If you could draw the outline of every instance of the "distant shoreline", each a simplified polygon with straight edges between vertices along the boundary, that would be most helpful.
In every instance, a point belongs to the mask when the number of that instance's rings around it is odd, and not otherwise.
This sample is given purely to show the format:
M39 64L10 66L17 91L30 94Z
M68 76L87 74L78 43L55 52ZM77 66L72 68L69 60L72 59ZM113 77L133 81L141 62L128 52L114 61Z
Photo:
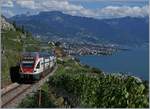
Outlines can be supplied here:
M141 80L149 80L148 73L148 62L147 57L148 59L147 49L146 52L144 51L139 50L139 51L134 50L130 52L120 53L122 54L118 53L117 55L110 56L102 55L104 56L92 55L85 55L79 56L81 55L75 55L75 57L79 60L81 64L92 66L96 68L100 69L106 72L124 72L129 75L139 77L143 79ZM123 65L124 64L126 65Z

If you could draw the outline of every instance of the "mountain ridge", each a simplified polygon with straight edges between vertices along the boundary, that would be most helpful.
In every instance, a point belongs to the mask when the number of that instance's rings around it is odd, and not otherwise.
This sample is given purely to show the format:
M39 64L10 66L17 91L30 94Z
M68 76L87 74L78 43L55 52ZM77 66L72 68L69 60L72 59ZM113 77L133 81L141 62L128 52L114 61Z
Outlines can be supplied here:
M9 19L10 21L14 21L19 25L24 25L25 29L26 29L36 35L38 35L42 36L42 38L50 40L55 39L53 40L59 39L63 39L63 40L67 39L71 41L72 40L78 42L79 40L83 42L90 42L97 43L108 42L122 44L138 44L148 42L148 22L147 17L143 18L124 17L122 18L102 19L97 19L84 17L68 15L58 11L53 11L49 12L40 12L39 14L35 15L28 16L24 15L15 16Z

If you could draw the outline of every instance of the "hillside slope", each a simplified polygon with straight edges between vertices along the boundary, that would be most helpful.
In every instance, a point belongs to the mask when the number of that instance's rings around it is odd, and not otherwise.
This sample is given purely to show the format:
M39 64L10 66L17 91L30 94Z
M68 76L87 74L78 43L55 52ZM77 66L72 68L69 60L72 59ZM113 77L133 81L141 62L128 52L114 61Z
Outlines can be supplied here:
M1 59L2 65L1 69L2 67L2 78L1 76L2 87L4 87L9 84L11 83L10 76L10 69L12 66L16 66L19 61L21 52L23 51L23 47L26 45L26 51L32 51L36 50L36 47L40 47L38 45L39 45L39 41L33 38L29 33L22 30L21 28L16 27L15 28L13 24L10 24L4 16L1 16L2 31L1 35L2 49L1 53L2 51ZM27 46L29 45L24 44L28 42L29 43L37 43L37 45L33 45L32 47Z

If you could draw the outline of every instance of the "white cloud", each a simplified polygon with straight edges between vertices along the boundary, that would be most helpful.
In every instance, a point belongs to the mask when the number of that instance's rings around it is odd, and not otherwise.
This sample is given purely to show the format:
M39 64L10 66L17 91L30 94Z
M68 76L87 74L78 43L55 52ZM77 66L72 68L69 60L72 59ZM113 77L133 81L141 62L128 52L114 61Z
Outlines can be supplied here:
M73 15L77 15L89 17L100 18L113 18L124 17L128 16L135 17L143 17L148 16L150 12L149 7L149 6L138 7L138 6L131 7L127 6L108 6L100 9L92 10L83 8L82 10L76 11L78 10L74 11L76 10L72 11L69 11L68 13Z
M4 9L6 10L2 10L2 14L6 16L4 17L11 17L15 15L11 10Z
M32 9L36 9L36 1L32 0L16 0L16 4L20 5L22 7Z
M67 11L75 11L73 10L78 11L84 8L83 7L83 6L71 4L66 0L45 0L44 2L40 2L40 4L38 8L46 11L52 10Z
M37 12L44 11L61 11L65 13L73 15L89 17L100 18L104 18L121 17L129 16L136 17L141 17L149 15L149 6L145 6L141 7L137 6L133 7L127 6L108 6L103 8L97 9L93 10L95 9L86 8L81 5L74 4L70 2L68 1L70 0L14 0L13 3L19 5L20 8L25 8L33 10ZM112 1L122 1L124 0L109 0ZM103 0L93 0L96 1L105 1ZM132 0L135 1L143 1L141 0ZM82 0L85 1L91 1L89 0ZM126 0L124 1L129 1L130 0ZM13 1L8 0L11 2ZM81 0L77 0L79 1ZM143 0L145 1L147 0ZM9 4L11 4L10 2Z
M9 0L3 0L1 1L2 7L8 7L6 8L13 7L14 6L13 1Z
M108 6L104 8L97 11L99 15L102 15L108 17L106 16L119 17L123 17L127 16L136 17L142 17L150 15L149 14L149 7L147 6L140 7L136 6L132 7L124 6L120 7L114 6Z
M70 0L68 1L79 2L148 2L150 0Z

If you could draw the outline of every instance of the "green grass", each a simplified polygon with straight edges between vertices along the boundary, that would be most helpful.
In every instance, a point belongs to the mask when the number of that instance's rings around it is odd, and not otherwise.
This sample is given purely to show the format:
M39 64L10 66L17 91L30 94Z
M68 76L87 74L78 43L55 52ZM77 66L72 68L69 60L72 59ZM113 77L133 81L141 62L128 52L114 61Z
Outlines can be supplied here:
M69 59L65 60L62 62L58 60L57 62L59 66L59 69L57 70L55 74L60 74L68 72L73 73L93 73L102 74L102 71L98 69L85 65L81 65L81 64L71 59L67 60Z
M8 31L4 31L4 33L2 33L2 45L3 45L5 50L12 50L13 52L13 50L17 51L21 51L21 47L22 48L20 40L21 40L20 37L21 33L16 31L10 30Z

